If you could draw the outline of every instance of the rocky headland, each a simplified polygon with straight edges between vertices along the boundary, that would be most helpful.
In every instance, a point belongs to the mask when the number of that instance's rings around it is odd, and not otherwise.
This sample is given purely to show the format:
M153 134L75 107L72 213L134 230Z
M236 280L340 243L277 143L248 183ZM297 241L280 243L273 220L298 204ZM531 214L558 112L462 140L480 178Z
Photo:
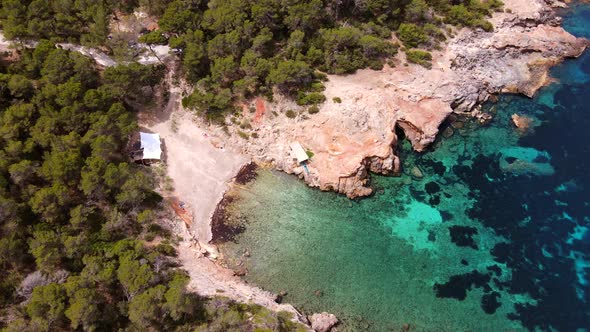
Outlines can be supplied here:
M252 128L249 139L238 133L239 128L229 128L233 133L227 141L228 145L239 149L259 162L298 176L311 186L344 194L351 198L369 195L373 192L369 185L369 172L395 176L401 172L399 159L395 152L398 139L395 128L401 129L417 151L422 151L435 140L442 122L453 112L479 118L484 122L491 116L480 111L481 105L496 93L518 93L532 97L537 90L550 81L549 68L566 58L579 56L589 44L588 40L577 38L560 27L560 20L554 9L565 6L563 2L546 0L505 0L504 12L496 13L490 20L494 26L493 32L465 29L457 31L441 50L433 52L432 69L427 69L417 65L408 65L401 51L397 56L393 67L386 65L381 71L363 70L348 76L329 76L324 93L327 99L317 114L311 114L288 98L277 96L272 103L259 98L244 106L243 118ZM297 140L312 156L307 165L307 170L295 161L289 144Z

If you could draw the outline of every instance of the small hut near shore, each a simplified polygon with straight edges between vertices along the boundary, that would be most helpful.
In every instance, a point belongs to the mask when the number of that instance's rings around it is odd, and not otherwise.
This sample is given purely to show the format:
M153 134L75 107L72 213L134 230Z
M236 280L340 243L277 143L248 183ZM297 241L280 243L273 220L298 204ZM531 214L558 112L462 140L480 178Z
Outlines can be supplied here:
M161 140L159 134L139 132L139 144L134 144L135 149L132 152L132 157L134 161L138 161L150 163L156 161L160 161L162 157L162 153Z
M309 158L306 152L303 148L299 142L295 141L290 144L290 146L291 150L294 156L297 160L298 164L304 164Z

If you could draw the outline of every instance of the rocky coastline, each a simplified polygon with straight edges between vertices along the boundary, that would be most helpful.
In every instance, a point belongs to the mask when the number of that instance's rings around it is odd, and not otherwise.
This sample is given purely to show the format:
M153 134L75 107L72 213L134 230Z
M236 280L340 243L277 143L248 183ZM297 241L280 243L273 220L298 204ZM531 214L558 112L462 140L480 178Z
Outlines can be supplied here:
M497 93L518 93L532 97L536 91L550 81L549 69L566 58L579 56L590 43L586 40L576 38L561 28L555 9L564 6L563 2L547 0L505 0L505 7L511 12L496 13L491 20L495 27L493 32L475 31L464 29L456 32L443 49L434 52L432 69L407 64L403 53L396 57L394 67L386 66L382 71L362 70L347 76L329 76L324 93L327 97L318 114L311 114L288 98L277 95L273 102L257 99L244 106L242 122L252 128L247 139L240 135L238 126L231 126L229 139L220 127L207 129L218 132L207 139L199 133L186 134L194 129L192 121L186 121L187 130L178 135L170 130L170 137L178 137L179 159L171 165L170 175L176 184L178 193L195 207L207 196L212 197L206 206L224 205L215 195L202 195L201 187L211 187L214 193L221 193L227 190L226 178L236 173L233 160L226 174L213 181L199 183L199 188L185 179L196 163L183 157L196 154L194 143L202 140L203 154L217 157L204 160L203 170L218 168L223 155L234 149L239 150L259 163L299 176L309 185L327 191L334 191L353 198L371 195L370 173L392 175L401 174L401 162L396 153L398 138L396 131L402 130L416 151L423 151L438 137L440 125L454 113L478 118L485 122L491 115L481 112L480 105ZM232 272L213 263L210 253L216 251L206 246L211 238L210 220L215 211L200 209L197 225L183 236L184 240L179 248L180 260L191 276L190 287L202 295L216 296L221 289L224 295L240 301L251 301L275 310L286 310L305 323L307 319L290 306L276 304L274 295L243 283ZM289 145L296 140L313 155L306 169L294 161ZM174 91L171 100L169 114L179 108L180 93ZM206 149L213 137L220 138L216 143L221 147L225 144L229 149L215 149L216 154ZM323 322L319 325L333 324L335 317L315 317ZM158 129L163 134L174 119L169 118ZM247 181L253 176L249 169L236 182ZM72 48L99 61L97 53ZM285 113L295 110L296 117L290 118ZM8 44L0 36L0 45ZM104 66L115 64L105 61ZM196 233L198 242L192 241ZM252 106L257 112L250 112Z
M464 29L458 31L441 50L433 52L432 69L427 69L417 65L408 65L402 53L397 56L393 67L386 65L381 71L361 70L349 76L329 76L324 93L327 97L318 114L311 114L288 98L277 96L270 102L260 99L253 100L251 105L244 105L242 124L252 128L247 137L239 134L240 129L232 126L226 144L250 156L256 161L298 176L311 186L326 191L334 191L354 198L371 195L370 173L390 175L401 174L400 161L395 152L398 140L395 129L401 129L416 151L424 151L437 137L440 125L453 113L475 117L486 123L492 116L481 111L481 105L494 95L500 93L517 93L532 97L538 89L550 82L549 69L566 58L579 57L589 44L588 40L576 38L559 26L561 21L555 10L566 5L562 2L547 0L505 0L504 12L496 13L490 20L494 26L493 32ZM296 140L312 155L306 169L294 160L289 145Z

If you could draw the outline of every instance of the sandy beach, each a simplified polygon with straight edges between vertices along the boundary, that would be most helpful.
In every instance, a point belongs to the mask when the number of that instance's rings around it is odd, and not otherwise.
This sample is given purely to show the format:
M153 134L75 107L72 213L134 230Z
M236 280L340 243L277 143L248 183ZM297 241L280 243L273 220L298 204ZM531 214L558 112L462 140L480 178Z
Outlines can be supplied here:
M142 121L142 125L152 132L159 133L164 145L164 156L168 175L173 181L175 195L182 201L189 205L194 217L191 233L201 244L206 244L213 238L210 224L212 215L233 177L237 174L241 167L251 160L247 157L237 152L226 149L220 144L221 140L210 135L203 125L198 125L194 120L194 115L182 109L180 104L181 92L179 87L170 86L170 98L164 110L156 112L155 116L149 121Z
M275 302L276 295L245 283L229 269L221 267L214 261L217 255L217 249L208 243L212 240L211 222L212 216L223 196L242 167L250 162L250 158L240 153L224 147L221 139L208 132L206 124L196 121L193 114L183 109L180 104L181 96L181 89L170 85L170 98L165 108L152 114L141 114L140 124L145 128L155 133L159 133L164 145L164 161L167 167L167 174L173 181L175 197L188 204L194 218L190 230L179 220L173 221L174 233L183 239L176 248L181 265L190 277L189 289L203 296L224 296L240 302L254 303L276 311L286 311L292 313L295 320L302 322L307 320L290 304L279 304Z

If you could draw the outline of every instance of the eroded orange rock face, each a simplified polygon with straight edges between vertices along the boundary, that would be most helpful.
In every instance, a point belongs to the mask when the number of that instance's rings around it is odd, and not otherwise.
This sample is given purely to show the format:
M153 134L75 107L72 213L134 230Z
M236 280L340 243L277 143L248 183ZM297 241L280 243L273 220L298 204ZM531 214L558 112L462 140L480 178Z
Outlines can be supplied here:
M387 66L381 71L361 70L349 76L329 76L324 93L327 97L318 114L311 114L288 99L279 97L272 103L265 103L264 107L267 111L252 122L257 138L245 141L234 134L229 141L257 160L269 163L278 169L298 175L311 186L342 193L351 198L370 195L369 172L392 175L400 173L400 162L394 151L397 144L396 127L401 128L416 150L422 151L435 140L440 124L453 112L482 115L478 107L494 93L513 92L531 96L549 80L548 69L565 58L579 56L588 44L588 40L578 39L562 29L548 4L542 0L505 0L505 7L513 9L513 13L497 13L491 20L495 27L494 32L462 30L441 51L433 52L432 70L415 65L403 66L404 55L397 56L398 65L393 68ZM307 166L307 171L294 160L289 147L294 140L314 154ZM284 114L288 109L299 112L295 119L287 118ZM337 96L342 103L332 101ZM254 103L260 108L260 99Z
M413 146L416 151L422 151L435 140L440 125L452 111L451 106L440 99L435 99L428 98L415 102L402 102L400 106L400 110L397 121L398 125L404 130L407 138L411 141Z

